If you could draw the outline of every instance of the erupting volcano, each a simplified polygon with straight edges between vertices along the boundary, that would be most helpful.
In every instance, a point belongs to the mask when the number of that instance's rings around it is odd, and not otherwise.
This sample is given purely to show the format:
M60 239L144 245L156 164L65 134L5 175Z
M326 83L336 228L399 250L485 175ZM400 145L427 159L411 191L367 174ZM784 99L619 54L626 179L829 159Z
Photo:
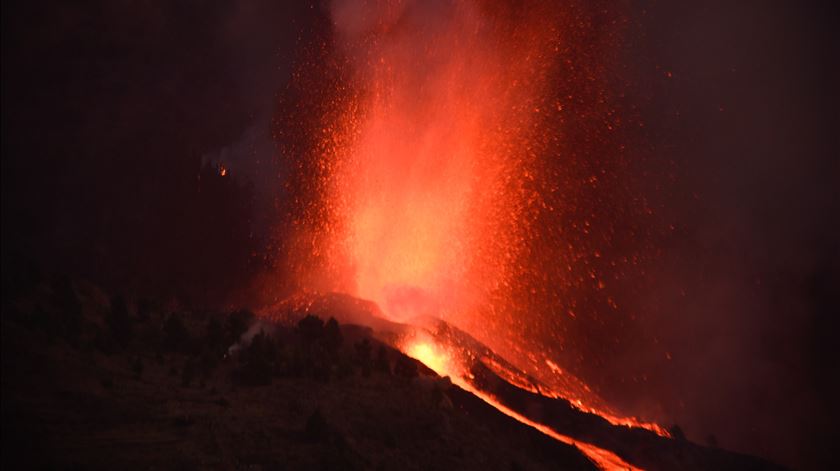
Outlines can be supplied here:
M582 183L574 176L583 167L564 139L566 120L606 119L599 125L611 132L622 123L602 89L604 79L594 76L607 58L589 55L612 44L623 26L619 12L603 11L597 26L584 24L577 6L564 11L531 2L505 7L486 2L375 2L358 4L340 1L331 6L332 36L318 53L326 63L306 63L305 67L333 71L321 74L306 70L298 73L299 88L320 106L303 100L295 105L323 111L310 131L318 136L297 167L299 184L291 190L299 202L292 215L296 229L289 252L297 267L295 276L302 290L312 292L342 292L375 302L388 320L416 325L429 316L459 327L487 344L516 367L496 370L511 381L523 371L540 379L537 393L569 400L582 410L595 412L615 424L645 427L667 436L663 428L614 413L591 389L561 368L544 345L527 335L547 323L557 328L552 316L573 316L578 300L561 298L581 295L580 284L604 288L603 276L588 260L610 250L613 240L585 240L599 214L580 215L583 209L602 212L621 211L622 207L588 207L582 187L594 188L615 175L588 175ZM399 346L437 371L463 384L470 371L449 352L450 346L416 340ZM605 43L581 47L580 43L595 26L611 30ZM288 139L290 131L282 128L279 139ZM321 97L305 91L306 86L320 91ZM620 162L620 156L603 160ZM618 262L610 260L613 273ZM564 235L564 227L576 230Z
M2 469L463 469L710 471L833 468L838 392L835 350L840 277L837 182L835 26L824 2L666 2L655 0L378 0L113 2L106 0L25 2L3 1L2 212Z

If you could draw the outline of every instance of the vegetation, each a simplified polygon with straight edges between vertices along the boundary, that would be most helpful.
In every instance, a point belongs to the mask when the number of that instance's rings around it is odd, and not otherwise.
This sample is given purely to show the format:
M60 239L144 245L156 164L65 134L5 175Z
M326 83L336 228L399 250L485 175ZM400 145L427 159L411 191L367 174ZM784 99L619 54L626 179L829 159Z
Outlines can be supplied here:
M170 352L186 352L190 341L190 335L183 321L181 314L177 313L173 313L168 316L163 328L163 345L164 349Z
M162 367L185 388L204 387L221 365L230 364L226 370L236 385L248 387L266 387L279 378L308 378L323 382L346 380L358 374L367 379L375 374L409 379L418 376L417 364L403 355L394 355L388 347L366 336L347 345L344 329L334 317L323 318L305 313L294 326L265 325L254 335L250 335L257 319L254 313L246 308L228 312L175 310L167 313L160 301L144 296L133 301L120 293L102 302L102 294L96 287L80 290L69 277L56 277L50 286L51 296L46 304L38 303L25 312L10 304L12 315L30 328L43 332L49 342L64 341L75 348L87 345L108 356L120 355L129 377L135 380L143 380L151 371ZM111 389L115 380L109 375L104 387Z

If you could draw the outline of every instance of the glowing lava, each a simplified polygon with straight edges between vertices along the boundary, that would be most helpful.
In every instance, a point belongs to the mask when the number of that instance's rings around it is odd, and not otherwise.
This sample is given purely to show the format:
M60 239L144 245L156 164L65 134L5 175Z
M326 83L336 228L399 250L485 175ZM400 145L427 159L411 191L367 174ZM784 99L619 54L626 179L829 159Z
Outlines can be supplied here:
M412 342L404 348L404 352L408 355L420 361L441 376L452 376L456 372L451 371L451 360L447 354L438 350L434 345L427 342Z

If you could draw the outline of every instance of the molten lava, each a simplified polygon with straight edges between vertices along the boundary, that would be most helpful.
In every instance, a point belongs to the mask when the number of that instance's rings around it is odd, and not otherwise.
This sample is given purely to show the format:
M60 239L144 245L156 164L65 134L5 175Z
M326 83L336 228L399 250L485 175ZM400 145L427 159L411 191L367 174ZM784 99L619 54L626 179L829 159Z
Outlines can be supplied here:
M468 371L463 364L451 356L445 348L427 339L411 339L400 347L408 355L420 361L440 375L450 377L453 383L477 396L501 412L524 424L528 425L557 440L577 447L602 469L607 470L624 470L635 471L640 469L626 462L614 453L591 444L579 441L558 432L550 427L528 418L522 414L506 406L490 394L474 386L470 380Z
M458 375L453 371L449 356L445 352L441 352L435 345L425 341L423 342L413 342L403 348L403 351L408 355L420 361L441 376L450 376L457 377Z

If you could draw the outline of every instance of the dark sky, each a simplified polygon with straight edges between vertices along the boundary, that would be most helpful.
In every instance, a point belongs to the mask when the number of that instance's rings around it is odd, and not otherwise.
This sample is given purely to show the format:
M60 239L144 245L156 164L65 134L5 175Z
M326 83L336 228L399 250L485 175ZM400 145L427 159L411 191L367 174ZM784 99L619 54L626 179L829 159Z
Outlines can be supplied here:
M655 370L651 390L668 391L674 419L692 433L715 433L720 441L770 456L792 466L818 468L830 455L829 434L837 415L838 374L834 336L838 329L840 282L840 155L838 151L837 37L834 26L837 16L830 3L766 1L712 2L662 2L650 5L644 22L647 37L630 47L644 65L649 60L673 74L667 85L654 91L650 107L653 148L677 162L679 186L692 197L666 206L685 227L680 236L665 247L643 319L648 329L659 334L675 358Z
M264 190L279 178L269 127L275 96L288 76L298 37L298 21L307 21L308 6L282 7L270 2L175 2L164 4L92 1L69 4L62 2L10 2L3 5L3 257L33 258L55 270L64 270L107 280L111 285L149 287L193 300L211 295L218 301L219 288L240 285L261 261L251 260L256 249L266 244L264 234L253 234L254 227L264 227L266 210L256 211L252 201L267 205ZM233 178L223 181L201 171L225 159Z
M655 401L697 441L713 432L723 446L765 455L787 464L816 469L829 454L838 393L835 340L840 291L838 121L837 15L829 2L742 1L629 2L642 34L630 35L623 55L648 127L647 136L652 151L676 164L680 194L665 208L681 225L680 236L669 241L651 275L655 288L639 294L643 327L668 345L673 361L652 360L648 351L627 352L603 370L581 373L606 388L605 396L628 408ZM105 284L200 298L222 299L218 287L244 283L268 262L258 254L271 248L270 228L285 174L270 133L277 93L283 93L299 51L324 35L324 8L297 2L151 2L2 2L2 219L4 291L6 279L32 262L46 270L92 277ZM628 393L609 381L611 373L628 365L650 371L649 383ZM234 178L221 181L205 168L224 162Z

